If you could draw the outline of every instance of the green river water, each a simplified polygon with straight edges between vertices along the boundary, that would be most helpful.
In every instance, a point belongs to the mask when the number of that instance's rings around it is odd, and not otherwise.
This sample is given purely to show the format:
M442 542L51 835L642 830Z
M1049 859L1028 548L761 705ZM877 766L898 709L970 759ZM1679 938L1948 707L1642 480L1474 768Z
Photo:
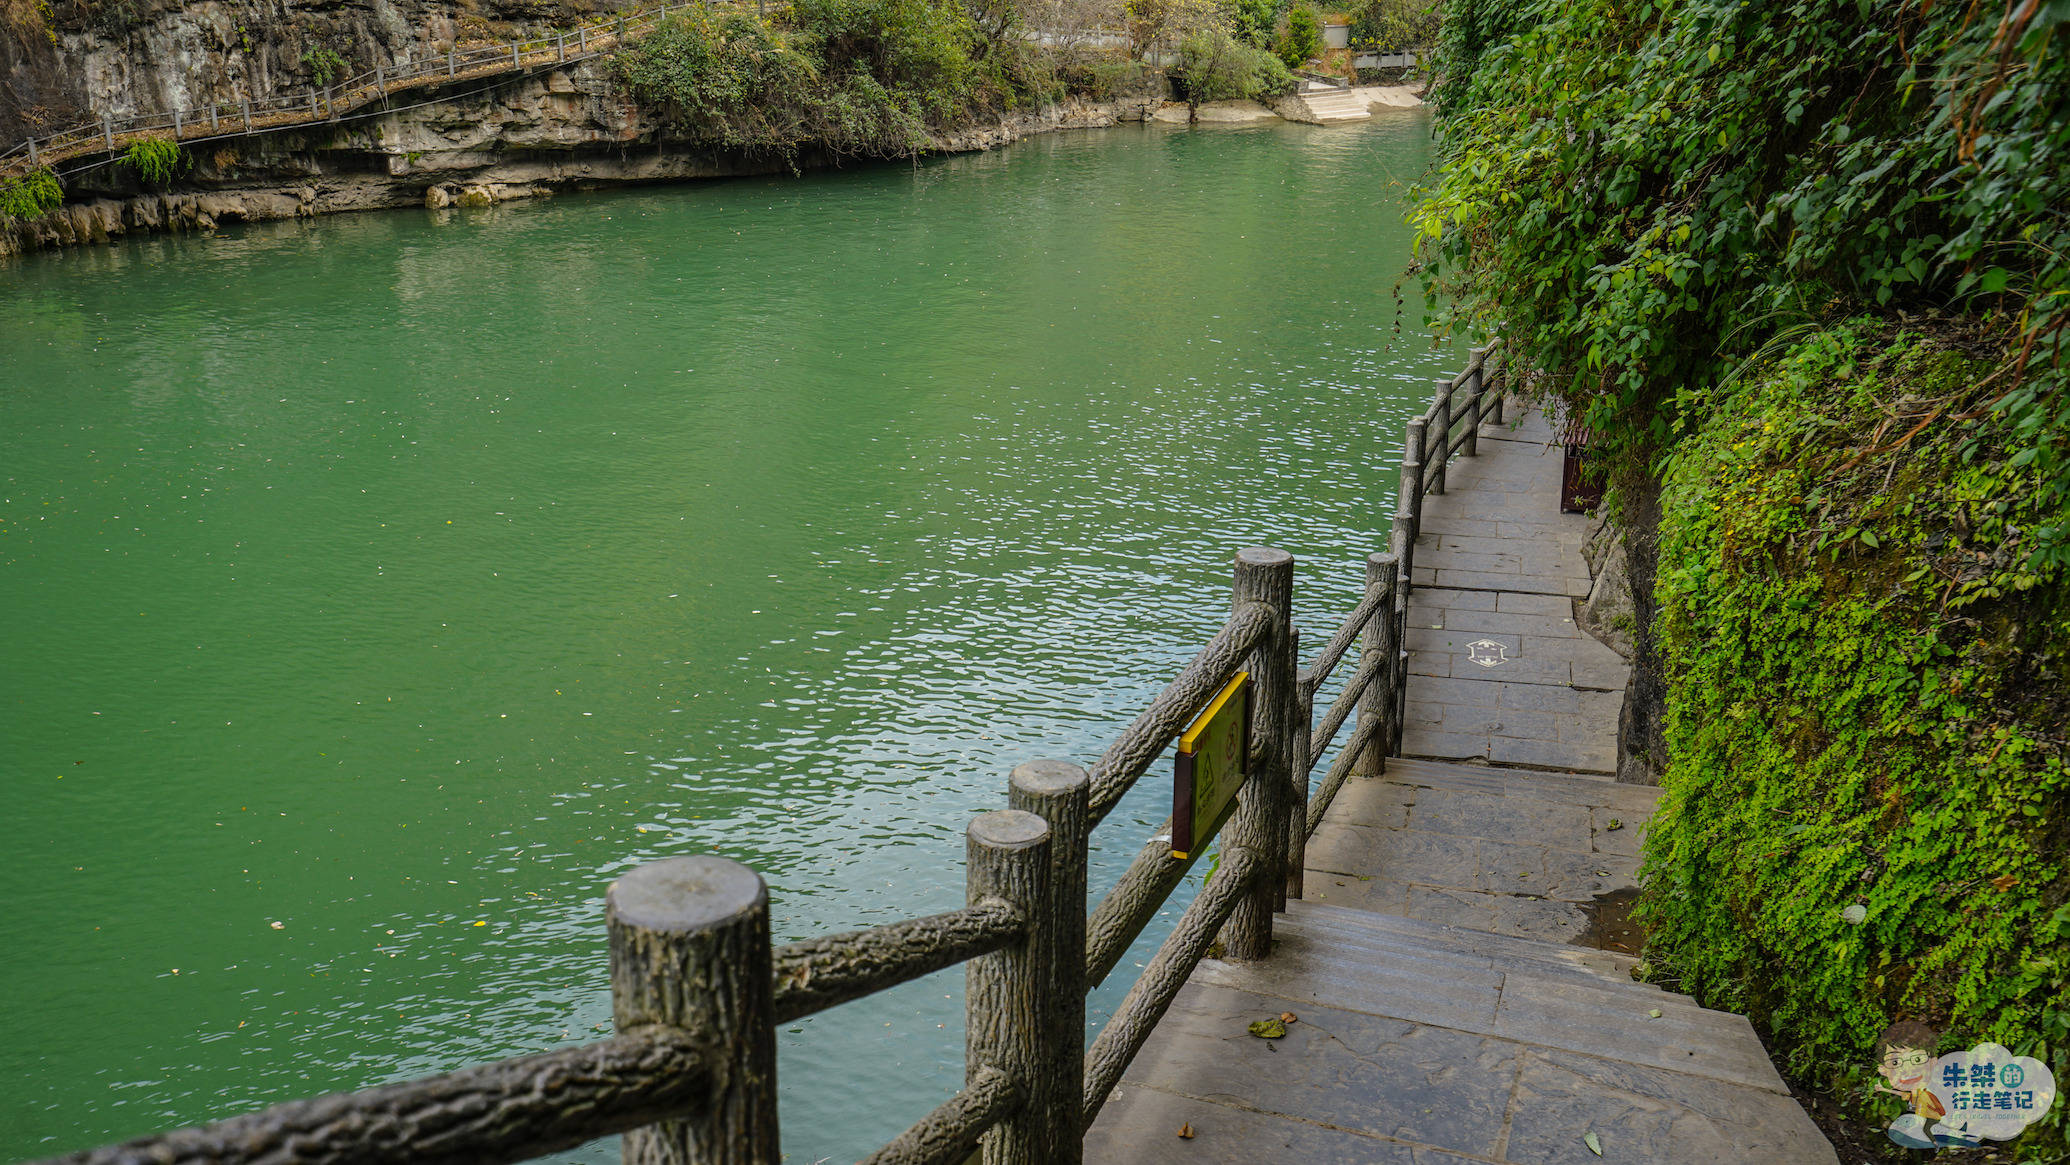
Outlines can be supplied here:
M749 862L769 879L778 941L961 906L963 824L1002 801L1011 765L1044 754L1088 762L1224 618L1232 550L1271 543L1298 555L1297 614L1314 642L1354 595L1365 552L1383 547L1403 423L1457 356L1431 346L1392 295L1409 253L1402 192L1429 159L1426 117L1405 111L1354 127L1131 128L1043 137L992 154L809 175L650 188L465 211L370 214L34 256L0 267L0 789L0 996L0 1160L30 1157L599 1036L609 1019L601 894L618 872L664 856L711 851ZM962 1081L960 968L786 1028L780 1038L787 1157L852 1161L952 1093ZM1097 897L1169 809L1163 763L1094 836ZM1095 1027L1174 918L1183 896L1092 1001ZM568 1159L616 1159L607 1141Z

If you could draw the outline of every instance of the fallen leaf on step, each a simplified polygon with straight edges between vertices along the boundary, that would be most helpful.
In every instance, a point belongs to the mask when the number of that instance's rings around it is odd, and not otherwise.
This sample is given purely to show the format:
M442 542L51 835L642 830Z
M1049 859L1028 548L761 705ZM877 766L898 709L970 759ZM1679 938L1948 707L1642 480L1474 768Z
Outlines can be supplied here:
M1651 1009L1648 1014L1650 1018L1661 1018L1663 1014L1661 1010L1656 1008L1657 1009Z
M1583 1136L1584 1143L1591 1152L1600 1157L1603 1153L1597 1134L1590 1132Z
M1179 1139L1193 1139L1195 1134L1190 1123L1183 1123L1178 1129L1176 1134Z
M1284 1037L1286 1033L1286 1027L1282 1021L1275 1019L1267 1019L1249 1023L1247 1030L1253 1036L1265 1039L1275 1039Z
M1293 1012L1283 1012L1280 1017L1281 1022L1287 1024L1298 1022L1298 1018Z
M1606 825L1606 830L1613 831L1619 830L1623 827L1621 820L1614 818L1610 818Z

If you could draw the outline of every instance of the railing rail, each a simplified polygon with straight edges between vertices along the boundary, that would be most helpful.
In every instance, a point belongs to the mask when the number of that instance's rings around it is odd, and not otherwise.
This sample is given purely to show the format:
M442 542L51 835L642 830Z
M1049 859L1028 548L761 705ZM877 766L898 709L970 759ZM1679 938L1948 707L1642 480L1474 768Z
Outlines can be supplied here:
M76 1165L133 1162L513 1162L623 1132L625 1160L640 1164L691 1160L771 1165L777 1162L775 1027L955 965L966 965L966 1087L869 1158L866 1165L959 1165L980 1148L986 1165L1080 1165L1083 1134L1202 958L1218 940L1227 959L1267 957L1274 912L1301 895L1304 844L1352 775L1377 776L1400 743L1406 673L1406 617L1423 496L1443 487L1443 464L1454 452L1474 453L1479 422L1502 417L1501 356L1478 348L1461 374L1439 381L1428 410L1408 422L1389 550L1368 555L1363 593L1308 667L1296 669L1300 637L1291 624L1294 559L1280 550L1249 548L1236 555L1230 618L1087 771L1065 761L1030 760L1009 775L1008 808L979 815L967 826L965 908L772 948L766 887L754 870L719 856L680 857L637 867L612 885L606 899L615 1036L609 1040L351 1093L294 1101L205 1127L185 1129L58 1159ZM1234 812L1220 830L1220 862L1087 1051L1084 996L1107 977L1205 848L1173 856L1169 819L1087 917L1089 834L1240 669L1252 677L1249 762ZM1359 662L1318 725L1314 697L1357 643ZM1355 716L1355 726L1311 795L1311 774Z

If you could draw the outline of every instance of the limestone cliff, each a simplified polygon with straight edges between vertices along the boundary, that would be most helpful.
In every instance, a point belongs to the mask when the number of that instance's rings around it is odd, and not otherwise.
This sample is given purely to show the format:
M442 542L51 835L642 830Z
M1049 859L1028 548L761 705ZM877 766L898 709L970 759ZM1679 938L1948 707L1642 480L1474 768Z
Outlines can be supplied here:
M102 114L121 115L296 93L355 72L444 51L452 45L506 40L527 30L565 26L585 15L630 6L626 0L0 0L0 142L11 144L29 135L79 124Z

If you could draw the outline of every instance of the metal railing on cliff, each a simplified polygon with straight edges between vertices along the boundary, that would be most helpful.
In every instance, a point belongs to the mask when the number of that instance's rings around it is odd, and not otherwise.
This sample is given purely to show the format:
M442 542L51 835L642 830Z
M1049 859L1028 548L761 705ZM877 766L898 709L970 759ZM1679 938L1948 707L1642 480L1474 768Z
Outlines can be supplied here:
M1476 453L1479 423L1503 418L1502 360L1493 347L1476 350L1465 370L1441 381L1425 414L1408 422L1389 550L1368 556L1362 596L1305 668L1291 617L1295 559L1284 551L1257 547L1236 553L1229 619L1088 769L1060 760L1031 760L1011 772L1005 809L978 815L966 828L967 905L960 910L772 947L767 887L754 869L718 856L684 856L640 866L612 883L605 899L615 1036L603 1041L359 1091L294 1101L221 1122L77 1153L48 1165L211 1162L220 1165L520 1161L621 1132L626 1162L778 1163L776 1027L960 963L966 963L966 1086L866 1160L869 1165L962 1165L980 1147L987 1165L1080 1165L1083 1136L1159 1020L1218 936L1226 958L1252 961L1270 956L1274 913L1302 895L1305 844L1350 776L1379 775L1400 746L1407 675L1406 622L1423 496L1444 490L1446 460ZM1182 732L1222 696L1240 671L1249 674L1247 757L1231 816L1217 828L1221 861L1089 1048L1084 1045L1086 1002L1209 846L1200 836L1178 855L1169 819L1087 917L1088 837ZM1318 722L1315 694L1357 643L1359 663ZM1312 774L1348 721L1355 727L1319 783Z
M402 90L506 75L582 61L609 51L655 29L668 15L710 5L677 3L623 12L558 32L494 45L475 46L384 65L320 88L259 99L209 103L204 106L114 117L110 115L44 136L29 138L0 153L0 178L8 178L84 155L115 152L141 139L201 140L323 124L360 111Z

